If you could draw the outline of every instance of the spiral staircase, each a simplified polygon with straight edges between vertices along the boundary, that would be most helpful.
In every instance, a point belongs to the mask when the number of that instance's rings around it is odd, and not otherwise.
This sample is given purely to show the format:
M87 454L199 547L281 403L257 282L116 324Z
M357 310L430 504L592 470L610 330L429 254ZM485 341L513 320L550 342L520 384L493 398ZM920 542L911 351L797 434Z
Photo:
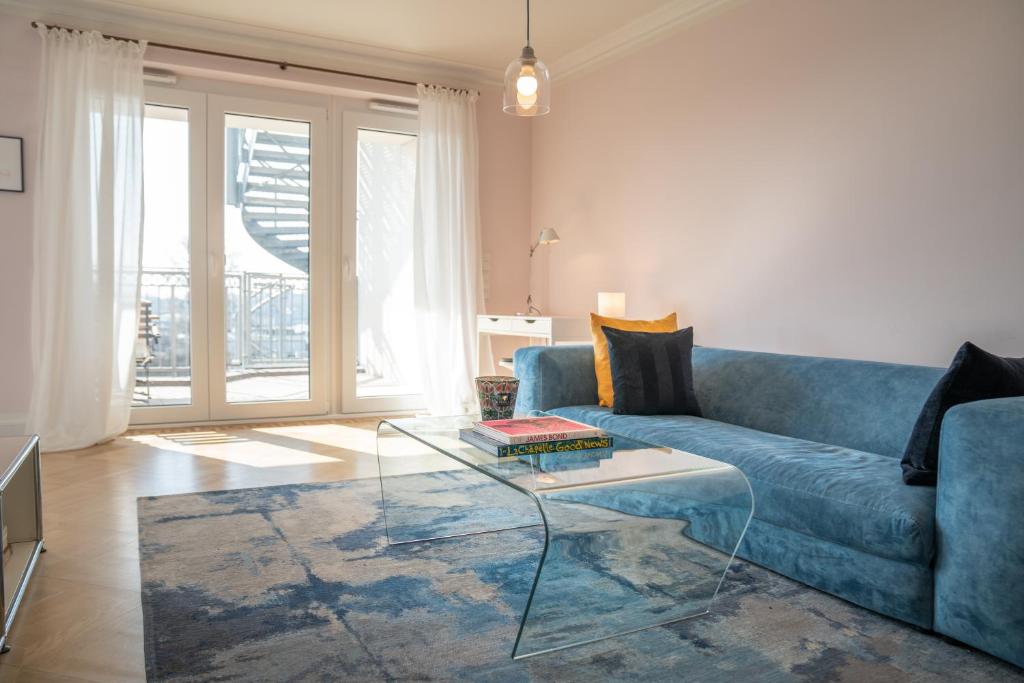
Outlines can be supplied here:
M240 208L245 231L266 251L303 272L309 274L309 196L310 160L309 137L248 128L228 128L226 132L228 202Z

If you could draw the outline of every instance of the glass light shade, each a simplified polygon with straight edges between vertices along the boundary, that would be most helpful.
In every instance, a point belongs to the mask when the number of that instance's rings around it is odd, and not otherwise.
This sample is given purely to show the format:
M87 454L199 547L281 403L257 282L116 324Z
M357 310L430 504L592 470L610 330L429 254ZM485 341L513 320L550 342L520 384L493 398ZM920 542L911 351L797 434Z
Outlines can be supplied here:
M503 112L519 116L537 116L547 114L550 110L550 78L546 65L536 58L532 47L526 46L519 57L512 61L506 70L503 103Z
M621 292L598 292L598 315L606 317L619 318L624 318L626 313L625 293Z
M560 238L555 229L549 228L545 228L540 231L538 242L540 244L550 244L559 242Z

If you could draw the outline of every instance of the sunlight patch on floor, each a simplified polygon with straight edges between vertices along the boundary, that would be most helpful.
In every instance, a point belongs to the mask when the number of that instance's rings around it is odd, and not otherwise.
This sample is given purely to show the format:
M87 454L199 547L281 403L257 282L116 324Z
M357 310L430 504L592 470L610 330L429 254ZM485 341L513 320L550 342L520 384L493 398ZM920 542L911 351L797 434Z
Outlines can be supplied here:
M343 461L341 457L317 453L304 449L263 442L232 433L213 431L204 431L157 435L149 434L135 435L126 438L163 450L175 450L193 455L251 467L264 468L332 463Z
M162 436L163 439L169 440L181 445L195 445L212 444L235 443L245 443L249 440L234 434L216 431L202 431L200 432L188 432L173 434L167 434Z
M269 427L259 427L250 431L299 439L324 446L344 449L376 457L377 451L376 443L377 435L375 422L360 426L355 426L331 423L298 425L284 425Z

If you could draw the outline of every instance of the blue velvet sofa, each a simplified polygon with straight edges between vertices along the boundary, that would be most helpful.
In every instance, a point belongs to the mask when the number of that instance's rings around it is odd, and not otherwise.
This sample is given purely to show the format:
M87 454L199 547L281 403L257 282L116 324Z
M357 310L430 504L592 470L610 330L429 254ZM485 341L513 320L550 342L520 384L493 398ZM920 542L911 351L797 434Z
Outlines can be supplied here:
M967 403L949 410L942 425L938 487L906 486L901 479L900 458L921 406L944 370L937 368L695 347L693 355L695 390L705 417L616 415L598 405L592 346L525 347L515 353L515 373L521 380L516 411L543 410L591 424L625 436L704 455L737 465L749 480L755 496L755 514L737 555L868 609L938 632L1024 667L1024 397Z

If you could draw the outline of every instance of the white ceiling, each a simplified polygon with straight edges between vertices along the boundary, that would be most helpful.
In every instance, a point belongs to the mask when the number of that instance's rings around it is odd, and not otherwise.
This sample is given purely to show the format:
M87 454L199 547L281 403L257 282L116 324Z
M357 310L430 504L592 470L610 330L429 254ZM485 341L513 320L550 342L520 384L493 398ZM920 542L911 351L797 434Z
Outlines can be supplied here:
M235 24L256 29L270 29L414 55L438 61L490 70L503 70L525 43L525 0L114 0L103 3L109 7L119 5ZM573 52L590 47L632 22L641 22L682 3L678 0L531 0L532 42L540 58L549 64Z
M525 43L525 0L0 0L0 14L18 14L25 18L51 24L203 50L253 56L294 64L305 64L407 80L442 82L462 88L500 83L505 68ZM591 70L670 33L749 0L532 0L532 42L540 59L547 63L555 80ZM188 64L154 49L151 67L210 71L218 66Z

